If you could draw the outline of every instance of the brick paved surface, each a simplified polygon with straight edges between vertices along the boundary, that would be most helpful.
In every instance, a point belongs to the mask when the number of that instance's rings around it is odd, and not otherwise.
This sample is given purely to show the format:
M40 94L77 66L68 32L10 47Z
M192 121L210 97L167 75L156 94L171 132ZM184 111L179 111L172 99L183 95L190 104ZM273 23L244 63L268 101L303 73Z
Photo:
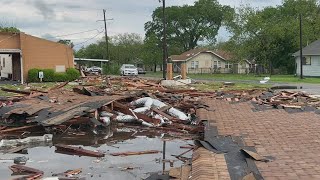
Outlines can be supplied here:
M192 168L192 172L191 179L194 180L229 180L230 178L227 166L225 159L224 154L217 154L209 151L201 147L195 151L193 155Z
M282 110L273 109L265 111L257 112L252 111L253 106L250 102L233 104L226 101L220 100L207 99L206 104L216 111L208 111L200 118L209 120L211 126L217 126L219 135L227 135L242 136L244 141L247 146L254 146L259 154L263 156L273 156L275 160L267 163L255 161L262 176L266 179L320 179L320 116L312 112L295 113L290 114Z

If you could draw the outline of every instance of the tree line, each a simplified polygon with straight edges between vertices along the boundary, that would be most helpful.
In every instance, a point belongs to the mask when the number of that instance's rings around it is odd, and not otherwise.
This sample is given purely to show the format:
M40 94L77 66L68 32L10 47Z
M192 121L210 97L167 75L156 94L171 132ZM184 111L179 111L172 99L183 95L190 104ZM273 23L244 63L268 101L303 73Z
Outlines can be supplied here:
M294 73L295 69L295 62L292 56L293 53L299 50L299 15L302 15L303 33L303 46L304 46L320 38L320 6L318 0L283 0L281 5L273 7L255 8L248 5L242 5L238 8L222 5L216 0L198 0L192 5L174 6L166 7L168 55L173 55L180 54L185 51L202 46L212 49L220 49L228 51L233 55L233 61L237 62L247 60L252 61L265 67L269 68L271 72ZM89 45L81 48L75 52L75 56L85 58L108 59L117 64L130 63L137 63L144 64L147 68L152 69L162 65L163 23L162 7L157 7L152 14L152 20L145 23L145 36L143 37L138 34L132 33L127 33L109 37L109 55L106 51L106 42L102 39ZM218 31L222 27L227 30L230 35L229 39L222 42L217 40ZM60 40L61 43L65 43L72 46L72 42L65 40ZM0 30L6 31L11 30L0 26Z

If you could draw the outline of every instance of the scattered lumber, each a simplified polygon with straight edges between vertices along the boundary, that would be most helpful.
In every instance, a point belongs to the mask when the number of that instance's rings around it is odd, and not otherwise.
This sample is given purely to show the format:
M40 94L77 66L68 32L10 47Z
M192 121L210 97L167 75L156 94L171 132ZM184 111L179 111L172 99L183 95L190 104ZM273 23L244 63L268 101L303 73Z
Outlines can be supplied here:
M125 152L115 153L111 153L112 156L129 156L136 155L151 154L156 154L161 152L162 151L154 150L146 150L148 151L144 151L130 152L132 151Z
M97 152L89 150L84 149L81 147L75 147L67 145L57 144L55 144L56 150L55 152L64 154L75 155L81 156L98 157L103 157L106 155L103 153Z

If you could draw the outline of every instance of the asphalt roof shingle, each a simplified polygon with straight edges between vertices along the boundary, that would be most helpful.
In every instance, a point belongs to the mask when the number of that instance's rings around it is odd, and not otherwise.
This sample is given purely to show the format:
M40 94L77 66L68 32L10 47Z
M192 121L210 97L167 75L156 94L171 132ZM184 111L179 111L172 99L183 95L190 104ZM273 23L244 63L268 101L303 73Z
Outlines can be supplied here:
M318 41L315 41L302 49L303 56L304 55L320 55L320 40L316 40ZM299 56L300 56L300 50L296 52L292 55L296 57Z
M206 48L195 48L197 49L192 49L183 53L179 55L174 55L170 56L171 60L176 61L184 61L189 59L190 58L194 57L200 53L211 53L225 60L230 60L232 57L232 55L228 52L221 50L210 50Z

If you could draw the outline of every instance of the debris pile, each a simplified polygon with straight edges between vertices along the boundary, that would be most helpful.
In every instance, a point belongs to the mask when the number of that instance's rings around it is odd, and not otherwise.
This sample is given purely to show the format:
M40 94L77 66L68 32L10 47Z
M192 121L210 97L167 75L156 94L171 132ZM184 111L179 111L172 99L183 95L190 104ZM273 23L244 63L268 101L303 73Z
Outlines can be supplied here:
M278 109L284 109L290 112L316 111L317 112L320 108L320 101L319 97L311 95L301 92L296 92L282 91L278 92L272 91L265 91L257 89L241 91L235 91L217 92L215 99L223 99L229 102L235 103L238 102L243 102L252 101L257 108L261 110L261 106L265 106L263 109L277 108Z
M97 133L112 124L126 124L140 127L142 126L168 132L191 134L197 134L203 131L203 127L196 117L196 109L205 107L198 101L201 96L208 96L208 93L202 93L192 90L182 90L168 89L161 86L159 82L147 80L122 78L114 78L93 76L84 78L79 81L77 86L68 89L64 88L68 83L62 83L45 91L40 92L31 90L14 92L23 94L22 98L14 102L9 99L2 100L2 107L0 110L1 124L0 135L4 138L9 135L21 138L34 134L63 134L78 131L77 133L86 132L91 128L92 132Z

